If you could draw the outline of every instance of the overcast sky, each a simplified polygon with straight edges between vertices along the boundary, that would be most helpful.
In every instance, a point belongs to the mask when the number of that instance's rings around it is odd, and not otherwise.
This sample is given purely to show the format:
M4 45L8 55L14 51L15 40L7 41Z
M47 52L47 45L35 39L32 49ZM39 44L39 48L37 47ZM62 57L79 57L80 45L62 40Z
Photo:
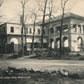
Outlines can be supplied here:
M19 22L19 17L21 13L21 7L20 0L5 0L5 1L0 9L0 15L4 16L2 17L1 21L5 21L6 23L6 21L11 22ZM69 12L74 13L79 15L84 16L84 0L69 0L66 6L66 10L67 8L66 12ZM38 6L36 5L38 5L37 1L41 2L41 0L29 0L27 5L26 6L26 13L29 14L29 10L32 8L37 8ZM54 0L54 8L56 11L57 12L53 15L58 16L56 15L61 14L60 4L60 0Z

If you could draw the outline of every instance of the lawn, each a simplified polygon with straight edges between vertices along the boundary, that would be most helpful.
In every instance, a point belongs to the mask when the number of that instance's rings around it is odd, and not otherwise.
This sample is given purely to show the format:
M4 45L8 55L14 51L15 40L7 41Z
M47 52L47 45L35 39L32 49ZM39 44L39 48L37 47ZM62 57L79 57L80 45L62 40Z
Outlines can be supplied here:
M61 69L67 70L71 73L84 73L84 61L70 60L50 60L34 59L30 59L30 58L26 56L27 57L23 57L18 59L12 59L0 60L0 68L4 70L5 68L6 70L8 66L9 68L9 66L17 68L17 69L22 68L26 68L28 70L32 69L31 68L35 71L49 72L50 73L53 71L57 71ZM24 78L26 79L7 79L9 80L5 79L0 79L0 84L84 84L84 79L74 79L66 77L61 77L48 75L48 76L46 75L42 77L43 76L38 76L36 75L38 74L34 75L29 79Z
M84 82L84 73L81 74L83 75L81 75L77 73L73 74L75 73L71 73L65 74L63 73L68 71L61 72L63 71L55 71L55 70L50 72L48 71L34 71L33 69L29 70L20 68L20 69L15 68L13 67L9 67L9 68L3 71L2 69L3 74L2 75L4 75L2 79L0 79L0 84L83 84ZM19 77L24 77L22 78L17 78ZM25 77L30 77L28 78L23 78ZM10 71L13 70L12 72ZM11 78L6 78L9 77ZM0 75L1 76L1 73ZM13 77L15 78L12 78Z

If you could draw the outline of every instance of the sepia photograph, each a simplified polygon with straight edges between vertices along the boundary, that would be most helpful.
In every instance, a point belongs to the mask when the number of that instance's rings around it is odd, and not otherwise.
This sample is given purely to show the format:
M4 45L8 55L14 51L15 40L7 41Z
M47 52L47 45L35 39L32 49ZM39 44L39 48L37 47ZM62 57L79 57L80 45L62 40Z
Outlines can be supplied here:
M0 84L84 84L84 0L0 0Z

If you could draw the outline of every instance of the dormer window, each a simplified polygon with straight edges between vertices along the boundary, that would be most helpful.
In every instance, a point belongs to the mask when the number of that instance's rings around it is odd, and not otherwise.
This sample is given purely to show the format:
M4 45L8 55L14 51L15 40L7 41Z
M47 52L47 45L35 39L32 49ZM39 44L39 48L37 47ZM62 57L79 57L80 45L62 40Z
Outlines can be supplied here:
M11 33L14 33L14 27L11 27Z

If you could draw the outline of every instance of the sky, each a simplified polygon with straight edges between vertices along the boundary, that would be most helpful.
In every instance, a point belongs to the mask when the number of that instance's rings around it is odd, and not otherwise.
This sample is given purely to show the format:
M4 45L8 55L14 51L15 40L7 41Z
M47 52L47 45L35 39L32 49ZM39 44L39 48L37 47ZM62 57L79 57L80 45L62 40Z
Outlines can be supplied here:
M19 19L22 11L21 6L20 0L5 0L1 7L0 8L0 16L2 16L2 18L0 20L2 22L14 22L17 23L15 22L19 23ZM66 5L66 11L64 12L68 12L69 14L69 12L82 16L84 16L84 0L68 0L68 1ZM34 10L38 8L38 3L42 4L40 5L43 6L43 4L42 0L29 0L27 3L25 10L25 12L28 16L28 18L30 14L30 10L33 9L34 9ZM54 0L54 4L53 8L54 14L53 12L54 16L60 15L61 14L60 1L62 0ZM38 14L41 15L41 13Z

